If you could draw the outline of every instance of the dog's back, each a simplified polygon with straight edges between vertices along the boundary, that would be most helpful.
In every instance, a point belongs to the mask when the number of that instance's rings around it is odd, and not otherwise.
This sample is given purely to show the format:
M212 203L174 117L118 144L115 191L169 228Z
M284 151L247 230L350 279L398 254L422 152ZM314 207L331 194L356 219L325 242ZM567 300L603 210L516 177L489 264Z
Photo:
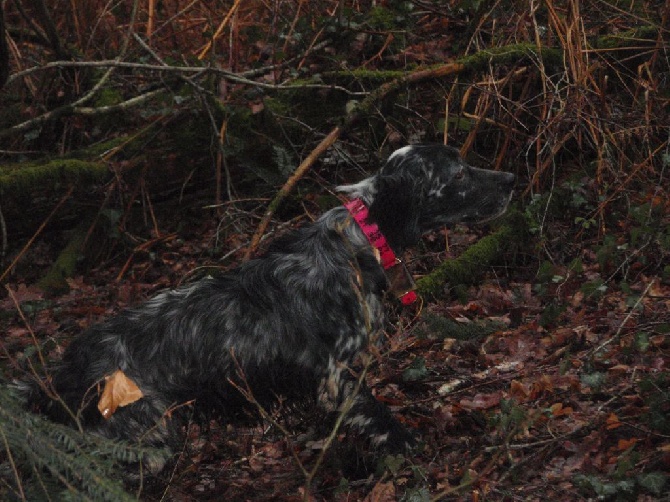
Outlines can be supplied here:
M226 418L237 418L262 406L268 408L280 396L314 399L334 417L345 413L343 424L364 434L372 445L400 451L416 442L352 371L357 355L384 326L382 302L388 283L375 242L382 234L396 255L419 239L422 233L447 223L485 220L503 212L510 198L514 176L504 173L474 169L462 161L455 150L439 145L402 148L393 154L379 173L354 185L338 188L369 209L369 223L377 229L371 238L343 206L330 210L314 223L277 240L264 255L226 273L171 291L167 291L88 330L70 343L61 362L47 381L23 387L32 405L60 421L76 421L99 434L153 443L169 442L177 427L174 420L185 403L193 403ZM97 409L106 378L118 371L139 389L140 397L119 407L104 418Z

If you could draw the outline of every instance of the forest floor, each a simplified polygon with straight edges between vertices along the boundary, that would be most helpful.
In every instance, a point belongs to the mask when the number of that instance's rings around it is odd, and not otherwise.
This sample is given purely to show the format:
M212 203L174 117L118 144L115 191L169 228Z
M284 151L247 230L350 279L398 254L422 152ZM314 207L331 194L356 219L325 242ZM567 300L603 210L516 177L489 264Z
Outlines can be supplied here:
M390 319L381 344L372 349L367 381L372 390L422 442L415 454L375 458L339 439L326 451L316 431L322 418L311 409L285 409L255 428L213 423L190 425L177 463L157 479L129 489L142 500L422 501L670 500L670 121L670 3L659 1L490 1L468 0L241 2L90 0L86 2L3 2L9 53L1 62L10 74L0 94L0 219L3 286L0 293L0 374L2 381L25 377L39 346L48 360L58 360L67 344L84 329L156 294L207 274L210 268L238 266L277 190L334 130L342 134L305 174L272 220L261 247L298 224L306 224L335 203L331 187L374 171L393 148L424 141L458 145L470 163L515 173L518 183L513 203L528 226L528 241L505 253L469 288L445 283L443 293L406 309L389 300ZM458 227L429 234L406 257L416 279L456 257L496 227ZM47 294L37 286L77 230L95 217L67 292ZM23 499L20 474L0 423L0 498ZM82 152L93 159L93 167L78 160Z
M313 469L322 453L322 443L311 433L319 418L313 411L278 412L276 418L291 435L287 437L269 422L256 427L229 426L213 423L206 429L194 424L171 476L141 488L142 500L434 500L584 500L597 496L630 500L657 500L668 493L667 472L670 465L670 432L667 376L669 359L670 287L666 278L642 275L624 291L619 286L586 291L583 278L593 279L601 274L596 256L584 249L580 269L542 278L508 256L490 269L482 283L467 290L465 302L448 294L408 309L391 303L392 317L385 340L369 368L368 381L377 398L389 405L403 423L416 432L423 445L415 455L385 457L377 460L354 455L342 447L328 450L309 487L304 473ZM88 326L181 281L204 265L221 266L211 256L220 233L219 220L215 217L189 227L186 238L168 231L128 260L114 259L70 281L70 293L50 298L20 279L9 286L13 294L1 301L2 310L16 314L2 321L4 350L17 362L34 351L33 334L52 348L48 356L56 359L69 340ZM488 229L459 227L430 235L409 257L414 274L457 256ZM234 234L226 245L245 239L243 234ZM28 323L19 320L17 303ZM40 264L38 247L31 260Z

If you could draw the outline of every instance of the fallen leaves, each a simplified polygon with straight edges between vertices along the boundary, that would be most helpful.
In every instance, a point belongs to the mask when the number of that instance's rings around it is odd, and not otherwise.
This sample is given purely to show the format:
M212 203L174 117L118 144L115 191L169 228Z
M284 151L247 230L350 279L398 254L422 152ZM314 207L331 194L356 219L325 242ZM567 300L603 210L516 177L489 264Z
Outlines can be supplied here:
M373 488L368 495L364 500L364 502L389 502L397 500L395 486L393 482L383 482L379 481Z
M107 420L113 415L118 407L126 406L142 398L143 394L135 382L125 375L124 371L118 370L111 375L105 377L105 385L101 396L98 403L98 408L103 417Z
M295 437L286 438L273 427L247 428L213 423L189 437L189 453L183 457L191 467L180 480L180 488L196 499L244 500L252 493L259 498L287 500L394 500L424 490L423 500L447 490L454 500L476 500L475 494L489 489L492 500L507 490L519 499L579 499L591 497L601 481L602 490L618 488L607 481L614 473L630 472L641 495L660 492L667 478L657 474L669 468L667 380L659 378L669 370L670 288L666 280L655 279L645 296L645 281L630 284L632 293L627 293L612 281L600 296L587 294L579 288L583 278L573 272L569 281L551 285L555 301L563 306L550 323L540 320L551 299L538 293L537 279L504 278L468 290L466 303L442 298L426 303L422 315L397 320L397 333L388 333L389 343L381 347L366 380L379 400L389 405L398 418L415 430L427 448L396 469L383 465L384 475L346 472L348 460L329 457L308 489L293 454L309 469L323 451L323 437L298 428ZM211 226L199 249L195 234L189 243L173 240L158 244L154 260L136 254L128 282L114 283L118 270L70 280L70 292L56 299L42 299L40 293L21 284L12 288L34 331L52 341L50 351L60 350L76 332L172 283L180 270L192 268L214 237L215 226ZM98 404L102 416L120 418L119 408L142 399L142 389L121 370L107 377ZM29 329L21 324L5 326L3 344L22 349L31 341ZM229 236L228 249L244 244L244 233ZM0 307L11 312L15 307L10 298L0 299ZM449 323L428 325L426 312ZM299 426L312 424L287 412ZM581 473L588 477L582 486L574 480ZM471 329L488 322L486 331ZM456 337L453 331L459 329L468 336ZM467 479L474 480L466 489L461 484ZM640 459L635 464L628 461L633 455ZM426 328L419 334L417 324Z
M459 401L460 406L466 410L472 411L475 410L485 410L493 408L499 404L502 397L502 392L486 393L477 393L472 399L463 399Z
M574 411L572 407L568 406L564 406L561 402L553 404L549 408L549 409L553 417L558 417L571 415Z

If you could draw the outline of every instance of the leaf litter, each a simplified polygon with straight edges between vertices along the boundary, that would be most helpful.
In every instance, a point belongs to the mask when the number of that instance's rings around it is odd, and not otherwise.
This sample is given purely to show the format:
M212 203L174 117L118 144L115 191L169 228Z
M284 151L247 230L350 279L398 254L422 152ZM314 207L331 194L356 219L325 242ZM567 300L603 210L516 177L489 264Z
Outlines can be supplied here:
M632 306L625 293L612 288L596 300L575 294L568 287L560 291L565 308L553 324L541 324L543 299L535 292L532 282L520 282L495 275L469 290L470 301L464 304L451 297L426 303L420 313L395 310L385 344L369 370L368 381L377 397L389 404L403 422L416 429L424 447L416 456L406 455L391 471L385 462L360 470L348 468L332 454L318 472L308 492L310 500L393 500L404 494L453 494L456 499L471 499L476 492L496 498L505 492L521 498L550 497L577 499L585 494L627 489L615 480L635 474L634 487L642 498L665 491L670 458L667 390L655 376L667 374L670 343L667 336L669 285L658 279ZM295 458L308 467L322 451L312 447L303 418L293 420L286 410L277 418L288 426L289 438L271 424L252 428L214 423L191 427L190 443L181 454L179 476L164 489L181 501L245 497L252 492L262 499L302 500L305 495L304 478ZM39 307L30 316L31 327L43 339L52 341L50 355L58 358L64 344L84 328L153 293L163 285L174 283L175 270L156 283L142 282L142 277L154 277L178 261L153 263L137 256L128 272L129 280L111 281L120 264L98 269L96 276L72 279L70 292ZM141 391L122 373L116 375L121 391L113 394L108 381L100 405L111 410L141 397ZM7 336L5 344L19 354L31 346L28 328L18 323L5 324ZM10 285L24 311L44 300L38 292L22 284ZM213 234L203 232L201 242L191 242L187 260L194 264L205 252ZM185 243L164 242L166 254ZM630 287L642 294L648 277ZM113 401L102 403L108 388ZM2 307L10 308L7 298Z

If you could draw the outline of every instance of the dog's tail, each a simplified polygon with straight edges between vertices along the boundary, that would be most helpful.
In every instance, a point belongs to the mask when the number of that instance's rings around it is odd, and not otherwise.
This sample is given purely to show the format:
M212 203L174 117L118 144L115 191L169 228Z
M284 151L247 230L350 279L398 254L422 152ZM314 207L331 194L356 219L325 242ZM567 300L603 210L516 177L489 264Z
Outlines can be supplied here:
M50 400L49 400L45 389L43 389L42 384L36 377L31 377L23 380L14 380L11 385L13 391L20 400L24 407L34 412L37 412L47 408Z
M73 374L61 368L52 371L49 376L43 379L33 375L23 380L15 381L13 385L16 393L26 409L33 412L45 415L55 422L64 423L72 425L80 424L82 420L88 417L87 408L90 408L92 403L86 402L87 388L77 371Z
M53 393L49 391L47 382L43 381L36 377L32 376L22 380L15 380L13 386L16 394L19 398L26 409L32 412L45 415L55 421L63 423L72 421L72 417L60 403Z

